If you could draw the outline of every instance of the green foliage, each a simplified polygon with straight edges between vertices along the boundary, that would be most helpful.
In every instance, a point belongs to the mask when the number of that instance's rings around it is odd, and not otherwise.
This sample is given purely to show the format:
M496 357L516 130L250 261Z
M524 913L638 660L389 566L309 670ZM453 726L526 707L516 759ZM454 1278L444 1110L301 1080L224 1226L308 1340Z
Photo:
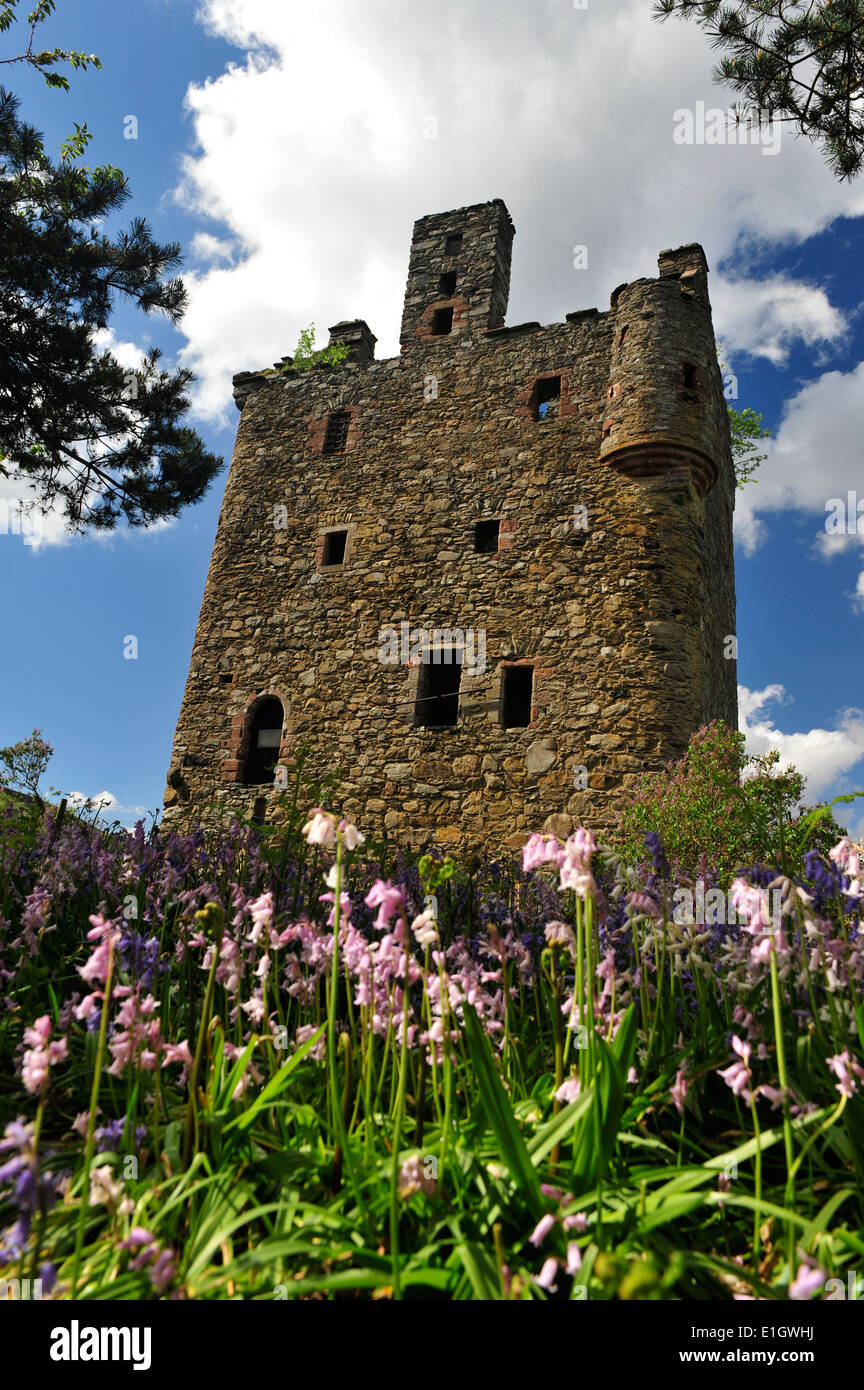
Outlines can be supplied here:
M802 986L818 932L790 934L782 1012L771 1013L764 975L748 966L751 938L720 971L696 937L680 971L657 964L658 939L673 926L630 911L617 951L611 999L568 1063L579 1092L565 1103L551 1072L562 1001L516 966L499 934L467 923L463 896L453 927L461 933L462 952L449 951L446 964L414 950L406 917L401 926L425 1021L435 998L452 1000L439 1051L401 1044L393 1031L399 1004L383 1029L372 1012L386 1009L354 999L355 972L343 952L344 989L325 988L328 903L319 895L333 873L332 857L293 831L260 845L236 833L107 838L96 827L47 821L37 843L21 839L9 815L0 816L0 950L7 1008L0 1014L0 1133L6 1150L0 1183L0 1244L21 1246L6 1267L15 1276L56 1265L55 1301L392 1299L455 1301L731 1300L732 1294L786 1302L793 1273L810 1260L840 1279L862 1256L862 1103L858 1092L840 1098L825 1058L857 1052L854 1015L861 987L844 965L855 960L838 918L827 964L832 1007L818 966ZM597 901L569 894L552 909L570 920L573 947L561 946L570 989L578 995L580 1018L595 965L609 978L613 952L599 951ZM749 1102L715 1075L729 1060L729 1032L744 1028L767 1045L752 1060L755 1090ZM269 911L262 890L274 895L272 929L290 936L308 912L325 971L309 970L309 951L250 935L251 913ZM472 885L516 930L530 878L509 885L498 862ZM24 1079L23 1032L39 1025L51 1032L49 1076ZM103 984L98 1035L72 1008L91 947L90 979ZM642 1012L619 958L630 940L652 985ZM347 893L360 920L366 846L341 860ZM794 1119L769 1108L784 1034ZM120 1011L134 1011L158 1055L122 1058L130 1041ZM452 860L425 856L422 887L453 886ZM50 1196L20 1239L18 1203L31 1189ZM741 761L733 740L715 741L713 762ZM318 1057L327 1031L340 1038L332 1069ZM502 1029L488 1007L502 987L508 1000ZM93 921L114 933L84 943ZM681 1109L669 1086L687 1078ZM785 1139L788 1133L797 1187L790 1181ZM813 1011L793 1008L809 988Z
M725 82L761 114L787 122L820 146L828 165L837 179L849 179L860 172L864 158L864 111L860 98L864 64L864 3L860 0L734 0L734 4L713 0L655 0L654 16L662 22L671 16L696 22L707 34L711 47L723 54L713 73L715 80Z
M694 874L703 858L716 865L722 880L728 880L740 866L755 862L780 863L784 850L784 829L793 819L804 788L804 777L793 768L778 773L779 752L750 756L746 755L744 734L728 729L722 721L714 721L695 732L684 757L661 772L645 774L620 808L619 836L624 857L645 859L644 834L656 830L667 854L686 874Z
M757 441L763 439L772 437L772 431L763 425L763 416L751 408L746 407L740 410L727 404L727 410L730 428L733 463L737 489L742 489L753 479L760 464L765 461L767 455L758 451Z
M346 360L350 352L350 347L344 343L336 343L321 349L315 349L315 324L310 324L308 328L301 330L300 337L291 362L283 369L302 373L319 364L339 365Z
M40 730L34 730L29 737L15 744L0 749L0 767L4 783L34 797L39 805L43 805L39 790L39 784L54 751L53 746L42 739Z
M125 370L110 351L102 350L97 337L108 329L116 297L125 296L145 312L160 312L178 323L187 301L183 282L173 274L180 261L179 245L156 243L144 218L135 218L128 231L109 237L104 224L131 196L123 173L111 164L90 168L80 162L92 138L86 126L77 123L54 161L46 153L41 134L19 118L17 97L0 87L0 357L0 477L10 478L45 511L59 505L71 531L113 528L121 517L134 527L177 515L183 507L201 499L223 463L183 421L189 406L186 390L194 379L189 370L164 371L157 348L144 356L137 371ZM62 61L77 69L101 65L91 54L34 48L34 32L55 10L53 0L44 0L26 16L32 30L26 51L1 63L25 63L42 72L49 86L68 88L68 80L54 69ZM0 32L8 30L17 17L15 3L0 6Z
M26 23L31 27L26 50L12 57L0 59L0 65L26 64L40 73L49 87L65 91L69 89L68 77L54 70L65 62L74 70L84 71L89 67L102 68L101 60L95 55L73 50L65 50L58 47L38 51L35 47L37 27L51 17L56 7L56 0L39 0L34 9L27 14ZM18 19L18 0L7 0L0 7L0 33L8 31Z
M766 454L758 452L757 444L759 440L773 437L772 431L764 425L762 415L751 408L739 409L727 403L727 412L730 431L732 459L737 489L742 489L753 479L760 464L767 458ZM732 380L737 394L737 383L726 360L723 342L717 342L717 355L724 381Z

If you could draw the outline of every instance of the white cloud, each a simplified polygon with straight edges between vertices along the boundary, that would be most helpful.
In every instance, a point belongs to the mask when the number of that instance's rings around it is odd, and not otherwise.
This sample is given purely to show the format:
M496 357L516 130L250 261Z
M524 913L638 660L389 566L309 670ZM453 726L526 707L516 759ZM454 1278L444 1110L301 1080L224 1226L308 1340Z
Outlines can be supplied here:
M745 734L747 753L760 754L777 748L781 754L781 766L793 765L808 779L804 797L811 802L848 791L864 789L864 710L849 708L839 710L834 729L815 728L806 732L783 733L765 707L786 703L785 687L774 683L757 692L739 685L739 729Z
M130 341L118 340L115 336L114 331L110 328L96 330L93 334L93 340L94 348L99 352L110 352L120 365L130 371L137 371L143 363L146 353L136 344Z
M78 791L73 791L66 794L66 800L74 809L81 810L86 808L92 812L98 808L100 815L106 815L110 818L115 817L121 818L133 816L138 817L148 814L148 808L141 806L124 806L113 793L106 789L93 795L89 795Z
M268 0L201 0L199 16L211 31L246 50L244 61L187 93L198 147L186 162L181 196L189 207L222 223L241 258L233 265L205 263L190 275L185 360L201 377L195 405L204 417L233 420L229 378L235 370L269 364L293 349L302 327L364 316L379 339L378 356L395 355L411 228L417 216L501 196L516 222L510 321L562 319L568 310L606 304L612 287L624 280L654 273L661 248L701 239L714 266L746 243L803 240L836 218L864 213L864 188L834 181L813 145L784 131L780 154L767 159L758 146L683 146L673 143L674 111L698 103L727 105L729 94L709 81L713 57L701 31L689 24L653 22L645 0L630 0L578 10L560 0L499 0L497 6L442 0L433 7L406 6L401 0L333 0L319 6ZM744 288L726 288L730 341L778 360L797 333L807 342L835 341L841 324L821 290L783 278L746 309ZM588 246L589 269L573 270L573 246Z
M13 472L9 477L0 477L0 537L4 538L3 544L21 543L35 551L44 545L63 544L68 540L65 521L61 509L57 506L43 514L37 503L38 493L28 478Z
M848 322L843 313L832 305L822 288L791 279L782 273L759 279L714 277L711 287L711 298L718 335L730 353L743 351L755 357L765 358L778 367L783 367L796 340L810 347L819 344L841 344L848 331Z
M825 531L831 499L846 501L850 491L864 502L864 471L861 442L864 437L864 361L850 372L830 371L803 385L787 402L775 438L765 442L763 450L768 456L757 473L755 482L738 494L735 518L736 537L749 552L755 549L764 535L763 515L789 509L814 514L814 544L825 559L864 545L864 530L834 537Z
M93 806L99 805L103 809L108 810L119 808L120 804L115 795L107 790L91 796L78 791L74 791L67 793L66 799L73 808L80 809L89 802Z
M206 232L198 232L193 238L190 244L189 251L194 258L200 262L206 263L220 261L232 262L237 252L236 244L230 241L223 240Z

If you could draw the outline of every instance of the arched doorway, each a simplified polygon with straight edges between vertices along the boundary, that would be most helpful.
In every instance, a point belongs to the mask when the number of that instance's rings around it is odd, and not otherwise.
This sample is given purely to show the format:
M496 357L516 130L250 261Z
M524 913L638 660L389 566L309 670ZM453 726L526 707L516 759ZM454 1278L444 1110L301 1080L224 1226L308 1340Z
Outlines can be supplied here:
M281 701L275 697L269 696L260 700L250 711L251 720L248 727L247 748L243 777L244 784L249 785L273 784L275 777L275 768L281 742L284 713Z

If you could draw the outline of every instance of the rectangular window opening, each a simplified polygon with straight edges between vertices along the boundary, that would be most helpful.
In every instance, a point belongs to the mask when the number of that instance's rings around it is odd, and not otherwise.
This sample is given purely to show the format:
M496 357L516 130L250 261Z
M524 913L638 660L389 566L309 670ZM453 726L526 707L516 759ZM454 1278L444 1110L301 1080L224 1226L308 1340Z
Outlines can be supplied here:
M425 654L426 658L420 668L415 709L415 724L425 727L453 727L457 724L462 662L462 650L455 648L439 648Z
M503 727L526 727L530 724L533 692L533 666L527 665L505 666L502 671L500 711L500 722Z
M449 307L435 310L432 321L432 331L434 335L439 336L447 335L452 332L453 318L453 308Z
M326 454L332 454L344 452L346 448L350 411L335 411L328 416L322 452Z
M457 279L457 272L454 270L442 273L439 280L439 294L445 298L449 298L453 296L455 292Z
M683 384L685 389L696 389L698 384L698 375L696 365L684 362L682 367L683 375Z
M534 419L540 421L547 420L558 417L560 409L561 381L560 376L539 379L535 384L535 400Z
M445 240L444 254L447 256L455 256L459 254L462 248L463 234L459 232L447 234Z
M337 530L325 533L322 566L333 565L340 565L344 563L348 530Z
M488 554L497 552L499 543L500 519L478 521L475 525L474 536L474 549L476 553Z

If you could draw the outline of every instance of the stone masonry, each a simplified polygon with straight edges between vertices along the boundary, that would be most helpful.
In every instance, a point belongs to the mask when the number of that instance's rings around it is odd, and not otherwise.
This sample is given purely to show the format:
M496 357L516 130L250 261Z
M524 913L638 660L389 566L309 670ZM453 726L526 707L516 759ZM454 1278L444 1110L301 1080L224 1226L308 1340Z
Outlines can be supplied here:
M300 749L308 775L339 774L329 803L371 833L384 833L416 850L431 842L459 851L516 847L535 829L565 834L578 824L608 831L616 799L637 775L682 754L694 729L715 717L737 725L732 521L734 483L727 416L708 300L706 257L695 243L660 253L658 279L638 279L613 291L609 311L583 310L545 327L535 322L505 328L513 228L506 206L497 200L420 219L414 227L399 357L374 361L375 340L364 321L340 322L330 336L351 349L347 362L297 371L287 357L273 370L236 376L235 397L241 415L169 769L166 822L207 821L217 809L278 821Z

